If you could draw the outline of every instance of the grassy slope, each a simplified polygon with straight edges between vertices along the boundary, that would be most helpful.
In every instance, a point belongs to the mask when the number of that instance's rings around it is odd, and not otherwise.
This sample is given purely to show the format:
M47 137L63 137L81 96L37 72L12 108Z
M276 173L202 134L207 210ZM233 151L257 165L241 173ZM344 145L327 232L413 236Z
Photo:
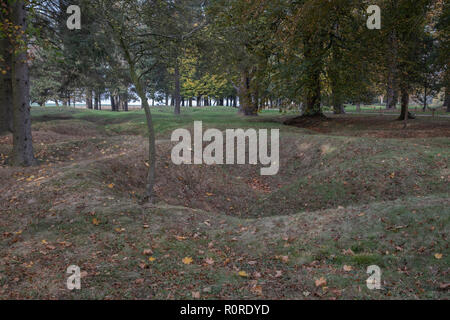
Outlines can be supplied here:
M49 162L38 168L22 169L0 168L0 176L6 183L1 193L0 230L3 240L0 244L0 298L192 298L192 292L200 292L202 298L272 298L277 299L334 298L445 298L449 294L439 286L448 281L449 252L448 248L449 216L448 178L449 138L440 138L398 140L316 134L309 129L282 127L282 170L279 176L263 179L257 176L257 167L224 167L180 168L172 166L164 158L171 146L163 142L158 146L160 155L160 201L155 208L144 208L137 203L141 189L140 177L145 173L144 159L145 131L142 112L121 113L35 109L33 113L37 154ZM181 126L191 127L193 120L202 120L208 127L280 127L272 121L273 113L248 121L225 109L185 110L182 117L175 119L167 108L155 112L156 126L160 140L168 139L170 131ZM65 269L71 264L77 264L86 272L81 292L70 292L65 289ZM370 291L365 287L366 267L373 264L380 265L383 273L383 291ZM323 277L328 281L324 287L316 287L315 280ZM193 258L193 264L184 265L182 259L188 256ZM154 262L149 261L144 249L151 249ZM8 145L0 143L0 153L6 153ZM270 193L259 190L262 185L270 189ZM239 277L239 271L245 271L249 277ZM352 271L345 271L343 266L352 266ZM438 253L444 254L440 260L434 256ZM185 203L193 196L197 201Z

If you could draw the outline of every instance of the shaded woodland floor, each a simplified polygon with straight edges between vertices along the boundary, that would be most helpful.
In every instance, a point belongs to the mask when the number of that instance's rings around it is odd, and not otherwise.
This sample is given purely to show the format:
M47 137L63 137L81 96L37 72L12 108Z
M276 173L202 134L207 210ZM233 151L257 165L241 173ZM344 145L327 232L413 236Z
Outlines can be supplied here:
M182 117L174 117L169 108L156 108L154 112L158 153L157 206L151 207L141 206L146 170L145 116L141 111L119 113L50 108L33 108L33 129L35 151L42 165L31 168L12 168L7 165L7 155L11 147L11 136L0 136L0 298L101 299L262 299L410 299L448 298L450 201L449 194L450 119L421 118L410 122L407 129L392 116L362 115L331 116L327 121L298 123L294 127L281 124L290 117L267 111L257 118L246 119L225 108L183 109ZM205 128L281 128L280 173L272 177L260 177L258 166L174 166L170 159L172 130L183 126L192 130L193 120L202 120ZM82 290L72 292L65 289L68 265L79 265L83 273ZM376 264L382 268L383 290L371 291L366 288L367 266Z

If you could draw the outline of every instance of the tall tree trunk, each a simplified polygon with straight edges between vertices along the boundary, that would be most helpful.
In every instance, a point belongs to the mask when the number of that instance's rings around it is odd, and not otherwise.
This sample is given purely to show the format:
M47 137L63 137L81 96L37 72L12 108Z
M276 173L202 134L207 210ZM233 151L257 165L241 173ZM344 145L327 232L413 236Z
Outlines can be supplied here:
M428 96L427 98L428 93L427 88L428 90L427 85L425 85L424 88L424 96L423 107L423 111L425 112L428 106L427 101L427 100Z
M257 103L253 102L254 98L252 94L252 84L251 75L248 70L241 71L241 80L239 90L240 105L239 112L247 116L253 116L257 115Z
M87 109L92 109L93 107L93 103L92 99L93 99L92 95L92 91L91 89L87 89L86 94L86 103Z
M345 114L345 111L344 106L342 101L342 97L339 91L339 89L337 89L337 86L336 83L334 87L333 85L332 100L334 114Z
M402 86L401 93L401 106L402 112L400 117L399 120L403 120L404 122L404 130L407 126L408 117L409 109L409 94L407 90L403 87Z
M406 126L406 121L409 119L415 119L415 118L409 111L409 99L410 99L408 90L406 86L402 85L400 90L401 92L401 114L399 118L397 119L400 121L405 121L405 128Z
M445 91L444 102L443 106L447 108L446 112L450 112L450 70L447 70L444 79Z
M128 95L127 93L123 95L123 111L128 112Z
M445 91L444 106L445 107L447 107L447 112L450 112L450 87L446 87Z
M181 107L180 109L181 103L181 97L180 92L181 88L180 83L180 72L178 59L177 57L175 64L175 75L174 73L175 81L175 85L174 100L175 98L174 107L174 111L175 115L180 115L181 113Z
M98 95L95 91L94 96L94 108L95 110L99 110L99 102Z
M0 39L0 56L2 56L4 60L4 63L0 64L0 73L0 133L6 132L8 131L12 132L13 126L13 117L12 112L13 108L12 97L12 79L11 68L12 64L11 45L8 39L5 37L4 39Z
M111 110L114 111L116 110L114 109L116 109L114 96L111 92L110 96Z
M142 102L142 106L145 111L148 132L149 152L148 150L149 162L149 168L147 177L146 196L146 200L151 203L153 202L154 188L155 181L156 177L156 143L154 127L150 108L144 88L137 73L135 68L134 61L132 58L127 46L126 45L124 39L119 36L118 39L121 47L125 55L126 61L128 62L130 74L133 83L136 89L136 91Z
M320 77L320 73L319 71L313 72L308 76L310 76L309 83L305 88L306 94L306 103L305 108L303 114L305 116L322 116L321 105L321 90Z
M101 98L101 94L99 92L98 97L98 109L101 110L102 110Z
M168 106L169 106L169 95L170 94L166 93L165 98L165 105Z
M29 166L37 164L34 154L32 140L31 121L29 91L29 71L27 61L27 48L24 44L25 47L17 49L13 57L12 83L13 101L13 125L14 129L13 136L13 148L12 161L13 165L24 166ZM12 20L13 24L20 27L19 30L23 31L22 39L26 45L27 41L25 34L26 30L26 9L24 0L16 0L12 5Z
M398 102L398 88L397 84L398 68L398 63L397 65L398 57L398 46L397 37L394 31L390 34L390 45L389 52L387 57L388 61L388 77L387 84L386 107L388 109L395 109Z

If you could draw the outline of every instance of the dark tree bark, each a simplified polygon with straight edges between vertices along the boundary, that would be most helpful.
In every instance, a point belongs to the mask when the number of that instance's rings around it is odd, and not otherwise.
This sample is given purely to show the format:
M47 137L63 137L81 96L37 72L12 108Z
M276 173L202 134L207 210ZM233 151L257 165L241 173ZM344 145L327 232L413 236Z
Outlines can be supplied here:
M241 74L241 80L239 90L240 105L239 112L246 116L256 116L258 109L257 97L254 97L253 94L252 81L250 72L248 70L244 70Z
M305 100L305 107L303 112L303 116L312 117L323 117L321 106L321 82L320 77L322 69L323 68L321 58L318 58L316 51L318 48L320 49L321 44L316 44L314 39L306 39L304 44L305 46L305 59L310 62L307 66L305 72L306 79L307 81L304 87Z
M99 103L98 94L96 93L94 93L94 108L95 110L99 110Z
M12 102L12 79L11 68L12 64L11 45L8 39L5 37L4 39L0 39L0 56L2 56L4 60L4 64L0 64L0 70L4 72L0 72L0 134L8 131L12 132L13 127Z
M423 107L423 111L425 112L428 106L427 100L428 96L428 90L427 85L424 85L424 96Z
M177 61L175 63L175 75L174 73L175 80L175 84L174 101L175 99L174 106L174 111L175 115L180 115L181 113L181 107L180 109L181 103L181 97L180 93L181 89L180 82L180 71L179 67L178 58Z
M310 74L310 81L309 85L305 88L306 90L306 103L305 108L303 114L305 116L323 116L321 109L321 91L320 76L320 72L314 72Z
M110 97L111 109L113 111L115 111L116 107L115 103L115 99L113 95L111 93Z
M398 94L397 78L398 74L398 63L397 65L398 57L398 46L397 37L394 31L390 34L390 46L388 55L387 60L388 58L388 72L386 104L386 109L395 109L399 99Z
M447 70L445 75L444 76L445 93L444 98L444 102L443 106L447 108L446 111L446 112L450 112L450 71L448 70Z
M165 105L168 106L169 106L169 96L166 92L165 99Z
M447 87L445 90L444 107L447 107L447 112L450 112L450 87Z
M332 97L332 101L334 114L345 114L345 111L341 95L338 89L333 89Z
M405 86L401 86L401 114L399 118L397 119L400 121L405 121L405 126L406 128L406 123L408 119L415 119L415 115L414 117L409 111L409 99L410 99L408 90Z
M18 48L13 58L12 78L13 106L13 128L14 126L13 139L12 164L19 166L29 166L37 164L34 154L32 140L31 121L29 91L29 70L27 62L27 48ZM27 40L25 36L26 26L26 9L24 0L18 0L12 3L12 22L23 31L23 40L25 44Z
M123 111L128 112L128 94L124 94L123 97Z
M93 99L92 95L92 91L91 89L87 89L86 96L86 103L87 109L93 109L93 103L92 99Z

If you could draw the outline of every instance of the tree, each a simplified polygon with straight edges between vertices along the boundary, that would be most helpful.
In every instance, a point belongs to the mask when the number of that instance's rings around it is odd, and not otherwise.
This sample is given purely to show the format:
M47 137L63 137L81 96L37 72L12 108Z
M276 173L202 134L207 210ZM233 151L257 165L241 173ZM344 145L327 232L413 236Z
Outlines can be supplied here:
M450 1L443 1L439 8L439 13L437 16L436 31L437 29L437 39L439 44L438 49L438 56L437 60L440 67L442 71L442 80L441 85L444 89L444 101L443 106L447 108L447 112L450 112L450 68L448 64L449 63L448 54L450 51Z
M267 21L265 16L260 14L259 2L248 2L235 0L231 1L217 0L212 3L209 8L208 13L210 21L214 21L208 30L217 61L217 66L230 75L228 79L233 85L239 95L240 107L239 111L246 116L253 116L257 115L259 104L261 87L259 85L261 81L260 75L262 74L261 66L264 65L264 55L259 55L262 51L262 47L269 34L267 29L271 27Z
M37 164L34 154L32 142L31 121L29 92L30 88L28 61L28 42L26 34L27 30L26 21L26 17L27 9L24 1L17 0L11 3L11 19L16 31L14 35L13 42L14 51L12 62L12 92L13 114L13 142L12 161L13 165L29 166Z
M12 107L12 54L13 48L10 39L10 33L13 29L11 18L11 7L6 0L0 0L0 7L1 5L0 14L1 21L0 24L0 134L8 131L12 132L13 127Z
M142 64L151 49L149 41L142 41L152 32L141 18L140 13L145 10L154 10L153 3L145 1L124 1L119 2L109 0L96 2L97 8L102 15L99 17L107 28L103 30L114 40L114 44L122 50L123 57L127 64L129 73L131 80L140 99L146 115L148 133L149 137L148 141L149 145L149 169L147 177L146 196L146 200L150 202L154 200L153 195L153 191L156 175L156 147L154 127L151 112L142 78L147 72L149 67L144 64Z

